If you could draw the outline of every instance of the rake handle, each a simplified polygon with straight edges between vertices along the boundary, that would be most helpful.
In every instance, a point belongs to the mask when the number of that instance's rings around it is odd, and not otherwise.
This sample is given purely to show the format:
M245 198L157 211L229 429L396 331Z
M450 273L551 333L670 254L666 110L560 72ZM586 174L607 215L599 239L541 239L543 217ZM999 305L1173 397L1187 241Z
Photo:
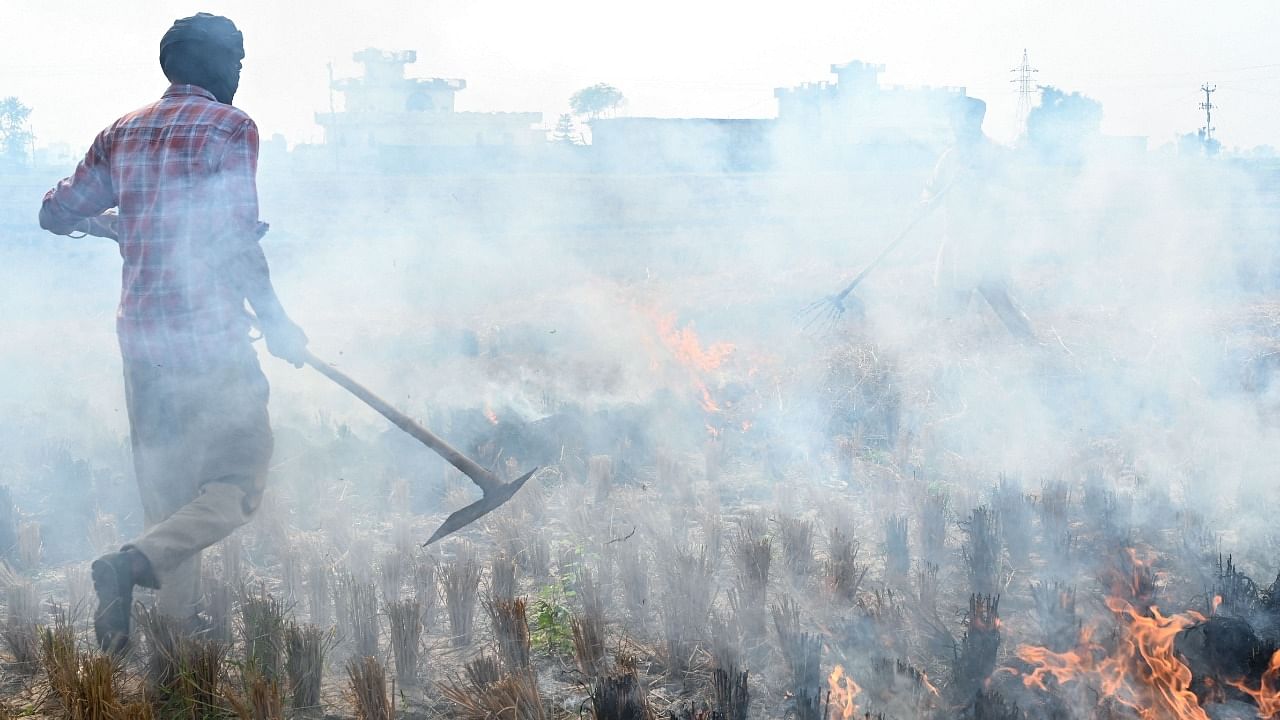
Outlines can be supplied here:
M941 198L949 191L954 184L954 180L933 196L889 244L866 266L834 297L837 303L841 302L908 237L911 231L937 207Z
M469 478L487 495L502 485L489 471L405 414L395 408L349 376L324 362L308 351L305 358L306 363L386 418L396 426L428 447Z

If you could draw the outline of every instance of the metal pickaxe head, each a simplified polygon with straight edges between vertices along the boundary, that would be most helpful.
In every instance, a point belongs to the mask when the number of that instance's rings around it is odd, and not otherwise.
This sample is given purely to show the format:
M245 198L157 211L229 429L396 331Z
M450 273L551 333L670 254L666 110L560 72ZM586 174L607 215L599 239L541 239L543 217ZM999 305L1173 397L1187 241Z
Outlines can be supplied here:
M445 521L423 545L429 545L472 523L507 502L532 476L539 468L535 468L510 483L502 483L495 478L493 484L476 482L483 488L484 493L481 499L451 514Z
M535 472L537 468L509 483L504 483L494 474L403 413L339 370L308 353L304 360L319 372L350 392L411 436L423 443L464 474L482 490L483 498L453 513L424 545L428 545L462 528L504 504L522 487Z

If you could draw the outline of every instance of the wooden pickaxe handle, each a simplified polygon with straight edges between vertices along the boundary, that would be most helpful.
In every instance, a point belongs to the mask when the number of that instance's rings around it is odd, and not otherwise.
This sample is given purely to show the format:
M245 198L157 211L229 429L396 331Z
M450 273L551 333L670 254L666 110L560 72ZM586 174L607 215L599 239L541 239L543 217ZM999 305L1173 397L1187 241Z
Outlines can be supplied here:
M388 403L344 373L307 351L305 362L385 417L398 427L431 449L469 478L487 495L501 488L503 484L494 474Z

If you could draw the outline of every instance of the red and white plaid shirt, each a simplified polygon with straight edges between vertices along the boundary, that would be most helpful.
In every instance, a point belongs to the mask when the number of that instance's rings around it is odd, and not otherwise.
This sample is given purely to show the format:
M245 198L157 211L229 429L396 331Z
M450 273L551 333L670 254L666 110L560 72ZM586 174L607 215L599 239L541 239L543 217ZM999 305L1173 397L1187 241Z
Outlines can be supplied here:
M258 154L257 126L242 110L216 101L212 93L194 85L171 85L159 101L124 116L100 133L77 170L45 195L42 215L54 232L67 232L83 219L117 206L119 248L123 261L121 297L117 315L117 330L124 359L164 367L202 369L241 355L249 348L249 317L245 309L245 296L230 265L243 252L259 252L258 207L255 177Z

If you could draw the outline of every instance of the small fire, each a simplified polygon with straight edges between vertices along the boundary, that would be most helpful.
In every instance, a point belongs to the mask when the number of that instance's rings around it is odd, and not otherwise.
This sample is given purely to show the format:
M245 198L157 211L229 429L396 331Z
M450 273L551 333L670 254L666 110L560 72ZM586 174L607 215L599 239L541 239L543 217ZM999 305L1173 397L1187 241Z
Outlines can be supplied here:
M1149 608L1150 618L1129 604L1109 597L1106 604L1112 611L1128 619L1127 638L1121 645L1122 653L1127 654L1130 673L1116 672L1109 684L1117 691L1127 690L1135 702L1131 706L1144 718L1177 718L1181 720L1208 720L1196 696L1190 689L1192 672L1175 654L1174 645L1178 633L1205 618L1197 612L1165 617L1154 607ZM1137 688L1129 679L1129 675L1136 676L1138 683Z
M495 426L499 423L499 419L488 401L486 399L484 406L483 413L490 424Z
M697 396L701 409L710 416L724 412L721 404L713 395L708 382L711 374L721 369L725 362L736 350L736 346L725 341L704 346L691 323L678 328L675 314L648 313L655 323L657 332L663 346L672 355L679 366L688 373L690 382ZM719 435L720 431L711 428L708 423L708 431L713 438ZM656 358L653 364L655 369L660 366Z
M1018 648L1017 654L1020 659L1036 667L1031 673L1023 676L1022 680L1026 687L1047 691L1046 679L1052 677L1060 684L1086 676L1098 671L1096 655L1104 649L1092 642L1090 628L1083 628L1076 649L1061 653L1057 653L1043 647L1023 645Z
M1155 552L1149 548L1138 549L1128 546L1118 557L1115 565L1103 573L1103 580L1108 589L1108 596L1123 599L1129 603L1138 607L1145 607L1149 605L1161 580L1161 574L1155 571Z
M1257 717L1262 718L1271 718L1280 716L1280 649L1271 656L1268 668L1262 675L1260 685L1256 690L1248 687L1242 683L1228 683L1253 699L1257 706Z
M845 672L841 665L836 665L828 678L830 707L835 711L832 716L844 720L850 720L857 714L856 698L862 690Z
M657 373L678 370L686 374L690 396L705 414L716 418L707 418L708 434L714 440L727 432L750 431L753 421L742 416L753 411L748 401L743 400L750 397L739 381L742 377L742 370L751 361L738 355L739 349L734 343L722 341L704 344L690 321L679 327L675 313L665 313L653 308L640 308L640 314L652 322L658 342L651 336L644 336L645 344L651 350L650 369ZM755 365L749 365L745 377L756 378L761 373Z
M926 689L934 696L936 697L940 696L939 689L930 682L927 674L923 672L920 673L921 682Z
M715 401L706 385L700 381L695 379L695 383L698 387L701 394L701 399L700 403L703 410L709 414L720 413L720 407Z
M724 342L714 343L704 348L691 323L682 328L676 328L676 319L673 313L656 318L658 332L665 346L673 353L680 364L703 373L711 372L720 368L723 363L736 349L735 344Z
M1017 649L1018 657L1035 668L1021 679L1027 688L1050 690L1049 679L1059 684L1079 682L1130 708L1143 720L1209 720L1192 688L1192 672L1175 651L1175 642L1180 632L1206 619L1201 613L1191 612L1166 616L1153 606L1143 612L1125 600L1112 595L1105 602L1120 622L1121 637L1111 652L1093 639L1093 633L1087 629L1082 632L1076 648L1060 654L1042 647L1022 646ZM1251 688L1241 681L1228 683L1254 700L1259 718L1280 717L1280 654L1279 650L1273 656L1257 688ZM1214 598L1215 610L1221 598Z

